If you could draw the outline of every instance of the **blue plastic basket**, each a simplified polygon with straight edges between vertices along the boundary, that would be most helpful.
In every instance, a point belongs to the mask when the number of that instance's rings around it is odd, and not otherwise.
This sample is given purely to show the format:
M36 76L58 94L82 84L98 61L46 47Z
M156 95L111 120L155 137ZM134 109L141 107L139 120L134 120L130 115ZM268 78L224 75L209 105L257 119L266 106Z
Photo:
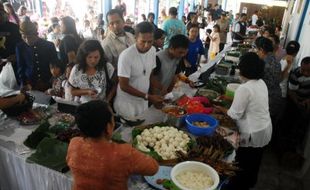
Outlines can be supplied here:
M186 116L186 118L185 119L187 128L190 133L197 136L208 136L213 134L215 130L218 125L218 121L214 118L213 117L206 114L193 114ZM209 127L199 127L192 124L192 123L196 121L207 122L209 125Z

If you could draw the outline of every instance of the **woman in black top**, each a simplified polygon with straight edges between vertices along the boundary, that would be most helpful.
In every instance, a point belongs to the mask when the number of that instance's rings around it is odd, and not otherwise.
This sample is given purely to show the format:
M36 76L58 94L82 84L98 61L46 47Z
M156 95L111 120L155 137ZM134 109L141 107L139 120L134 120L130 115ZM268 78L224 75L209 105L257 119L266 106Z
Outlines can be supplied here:
M75 62L76 54L78 48L82 41L77 32L75 23L74 19L68 16L62 18L60 24L62 33L64 36L62 40L61 39L59 48L60 54L60 58L63 63L67 65L73 62Z

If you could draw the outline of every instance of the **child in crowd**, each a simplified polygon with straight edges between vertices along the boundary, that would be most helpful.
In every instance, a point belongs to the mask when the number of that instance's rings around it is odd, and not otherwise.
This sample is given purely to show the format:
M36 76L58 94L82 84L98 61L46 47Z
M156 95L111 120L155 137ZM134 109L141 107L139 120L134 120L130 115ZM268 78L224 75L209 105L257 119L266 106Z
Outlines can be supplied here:
M220 39L220 34L219 36L220 30L220 29L219 25L215 24L217 25L214 25L212 33L209 36L207 32L208 39L209 37L210 39L209 55L209 59L212 60L213 60L219 51Z
M50 66L50 71L52 75L51 84L52 82L52 88L48 89L46 92L48 95L62 97L64 96L64 90L62 87L62 81L65 80L64 69L63 64L59 61L54 61L56 62L52 62L49 66Z
M186 73L187 76L195 72L196 72L200 62L201 55L204 55L204 48L202 42L198 37L199 33L199 26L196 24L192 24L190 28L189 29L189 45L188 52L186 58L186 60L190 66L187 70Z
M165 38L165 31L162 30L162 29L156 28L158 29L155 29L154 35L154 39L153 46L155 47L156 51L157 52L163 49L164 42Z
M287 94L287 86L289 74L294 64L294 59L299 51L300 47L300 44L296 41L291 41L287 44L286 49L286 56L280 61L281 67L282 76L282 80L280 84L281 89L283 98L286 98Z
M62 87L64 90L64 97L65 99L70 101L74 101L74 98L71 93L70 87L70 83L68 81L71 71L74 65L74 63L70 63L72 64L68 64L66 67L65 74L65 81L64 79L62 83Z
M206 35L207 37L205 39L205 56L207 59L209 55L208 54L210 46L210 38L208 37L212 32L212 30L210 29L206 29Z
M54 43L54 44L56 48L57 52L59 52L59 47L60 41L62 38L61 30L60 29L60 25L58 24L53 24L51 27L52 31L47 35L47 40Z

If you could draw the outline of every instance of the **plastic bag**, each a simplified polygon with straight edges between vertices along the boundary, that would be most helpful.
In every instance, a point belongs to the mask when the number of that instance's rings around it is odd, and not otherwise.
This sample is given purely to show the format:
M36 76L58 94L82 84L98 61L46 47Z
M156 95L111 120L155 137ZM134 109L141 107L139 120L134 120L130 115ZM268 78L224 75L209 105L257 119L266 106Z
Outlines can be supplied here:
M15 76L15 74L11 63L7 62L5 66L4 65L0 74L0 97L4 97L17 94L19 93L19 90Z

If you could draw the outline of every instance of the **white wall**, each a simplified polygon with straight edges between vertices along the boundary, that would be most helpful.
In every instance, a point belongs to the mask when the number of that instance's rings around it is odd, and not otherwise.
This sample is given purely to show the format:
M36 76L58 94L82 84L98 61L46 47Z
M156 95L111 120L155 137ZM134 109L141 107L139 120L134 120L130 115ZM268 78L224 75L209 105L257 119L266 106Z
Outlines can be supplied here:
M303 24L303 25L299 39L300 40L298 40L301 45L301 47L299 53L298 53L296 61L300 64L301 59L307 56L310 56L310 21L310 6L309 4L308 8Z
M290 41L291 40L295 40L297 33L301 18L305 5L307 1L308 0L292 0L289 2L295 2L292 12L292 14L290 14L290 9L288 12L288 19L289 29L287 34L287 38L286 42ZM302 7L299 9L300 5ZM299 4L302 3L302 5Z
M292 40L296 40L297 35L299 27L300 24L304 24L303 25L298 42L300 43L301 47L299 53L296 58L294 68L295 68L299 65L302 58L306 56L310 56L310 42L309 44L310 38L310 11L308 6L308 8L306 16L303 23L301 23L302 15L306 6L307 5L305 4L310 2L307 0L290 0L288 3L288 7L285 12L284 18L282 23L283 31L284 32L286 36L286 40L284 46L290 41Z

